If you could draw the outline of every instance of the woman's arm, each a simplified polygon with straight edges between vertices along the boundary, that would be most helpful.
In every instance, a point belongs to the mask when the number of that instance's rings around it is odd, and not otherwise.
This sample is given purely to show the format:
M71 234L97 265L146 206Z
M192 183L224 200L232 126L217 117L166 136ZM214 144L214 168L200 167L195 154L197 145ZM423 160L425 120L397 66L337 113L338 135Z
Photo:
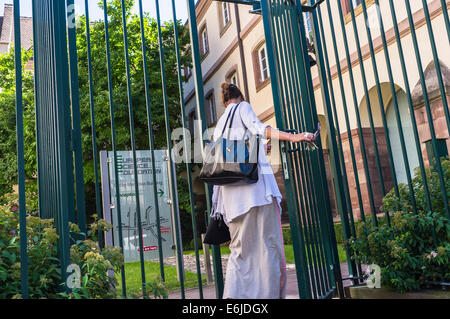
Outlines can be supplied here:
M268 126L265 131L265 135L268 139L272 138L284 141L289 141L294 143L301 142L311 142L311 140L314 136L314 134L306 132L301 133L297 134L293 134L281 131L280 131L269 126Z

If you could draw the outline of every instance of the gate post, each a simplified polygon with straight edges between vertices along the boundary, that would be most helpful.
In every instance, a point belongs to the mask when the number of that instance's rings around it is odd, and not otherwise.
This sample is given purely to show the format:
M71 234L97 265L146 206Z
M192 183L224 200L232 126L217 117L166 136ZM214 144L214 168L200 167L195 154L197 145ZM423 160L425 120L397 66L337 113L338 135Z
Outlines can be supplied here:
M330 167L333 178L333 184L335 193L337 209L340 214L344 237L346 240L351 236L350 227L348 216L348 210L343 181L342 178L341 164L341 160L339 155L339 151L336 140L336 134L340 134L340 132L336 132L332 116L332 112L330 98L330 94L326 78L327 76L324 66L324 59L320 35L318 31L319 30L316 12L314 9L311 13L312 17L312 33L313 39L321 91L324 107L324 112L326 120L327 135L329 146ZM346 250L350 276L358 277L355 262L351 260L350 254ZM342 278L336 278L338 285L342 285ZM315 1L308 0L308 4L313 5ZM334 228L331 235L335 236ZM339 293L343 293L342 286ZM343 165L342 169L346 169ZM337 266L340 266L338 261Z
M69 94L70 90L69 79L66 27L66 10L64 1L56 0L32 0L33 11L35 82L36 130L38 166L39 210L41 218L54 218L55 226L59 235L58 246L60 256L62 281L65 282L67 277L66 270L70 262L69 220L75 220L74 198L73 153L70 98Z
M193 72L195 87L196 108L199 120L199 132L200 136L199 139L202 144L202 151L204 141L201 135L207 130L204 103L204 96L203 83L199 45L198 33L195 8L196 8L195 1L193 0L187 0L189 27L191 41L191 45L193 64ZM223 274L220 249L220 245L211 245L212 249L213 263L215 278L216 296L218 299L222 299L224 287ZM209 214L211 210L211 202L212 188L205 183L205 187L207 206L206 219L209 223Z

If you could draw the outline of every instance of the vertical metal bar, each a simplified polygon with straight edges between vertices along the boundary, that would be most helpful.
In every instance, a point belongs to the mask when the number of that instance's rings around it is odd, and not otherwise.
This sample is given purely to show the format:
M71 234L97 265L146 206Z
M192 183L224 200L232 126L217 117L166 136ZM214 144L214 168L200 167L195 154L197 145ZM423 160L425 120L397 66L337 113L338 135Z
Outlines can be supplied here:
M87 230L86 221L85 192L84 184L83 165L82 143L81 136L81 122L78 77L78 64L76 41L76 25L71 25L73 19L68 16L67 30L68 40L69 63L71 104L72 118L72 145L74 154L75 182L75 187L77 220L81 231L85 234ZM74 0L67 0L67 7L71 6L74 10L71 14L75 15ZM69 16L69 11L66 12Z
M321 229L319 221L322 209L326 206L326 200L323 193L321 174L318 168L319 160L317 152L312 152L307 150L305 145L300 145L300 153L305 157L304 162L305 170L301 179L306 179L307 189L307 194L312 206L312 214L306 216L309 223L309 234L311 238L313 257L313 264L316 269L317 291L319 299L325 295L327 290L326 283L328 277L325 257L321 240L319 233ZM292 32L288 32L288 38L293 37L294 43L292 55L296 55L296 63L290 68L296 76L297 89L300 93L301 108L296 111L300 115L301 131L311 131L317 122L314 118L313 101L308 90L309 85L308 71L310 70L309 57L305 56L306 50L304 43L306 42L303 18L302 13L298 12L296 7L292 6L288 13L291 19L291 25L285 30L292 30ZM317 198L321 198L322 204L318 205ZM312 176L317 176L313 180Z
M379 175L381 192L383 197L386 193L384 187L384 179L381 167L375 129L373 120L372 107L370 99L365 71L364 62L361 51L361 44L359 39L359 35L353 6L352 1L348 0L349 4L352 21L353 31L355 39L359 63L363 86L365 101L366 99L366 104L372 136L372 141L374 149L377 168L378 174ZM376 219L376 212L372 206L372 213L375 221ZM370 181L370 177L368 180L368 186ZM367 42L371 43L370 38ZM358 104L355 108L359 108ZM368 194L372 193L372 197L373 195L372 191Z
M71 148L70 98L68 94L69 88L66 25L66 12L65 3L53 0L46 0L38 2L33 2L35 16L33 20L35 40L39 43L37 47L43 51L36 55L39 59L34 62L39 65L39 73L35 73L35 81L40 81L36 98L40 109L36 125L41 125L37 139L40 144L38 149L44 156L37 157L44 163L39 164L40 172L39 190L40 212L44 218L54 218L59 237L58 246L60 255L62 283L65 283L67 275L67 267L70 262L69 246L70 248L68 220L74 216L73 156ZM42 122L46 122L46 127L42 126ZM43 198L49 201L44 203Z
M351 128L348 114L346 97L341 68L340 64L340 60L338 51L333 20L330 3L327 0L327 10L331 32L334 52L337 69L343 108L346 124L347 133L349 141L350 152L352 160L352 165L354 173L355 182L361 219L365 222L365 212L361 192L359 185L359 178L358 169L356 164L355 153L351 131Z
M361 155L363 160L363 164L366 177L366 184L368 191L370 206L372 213L374 224L377 225L376 211L373 196L372 184L367 160L367 156L364 139L361 121L358 107L359 107L356 94L355 82L354 78L353 73L350 55L347 36L345 28L344 18L342 10L342 6L340 1L338 1L339 15L345 50L348 70L350 78L350 82L352 91L353 103L356 116L359 136ZM358 184L357 187L361 187Z
M27 241L26 218L26 206L25 183L24 141L23 114L22 75L22 53L20 31L21 33L20 18L20 5L19 0L14 0L13 6L14 22L14 45L15 53L14 58L15 62L16 108L16 138L17 156L18 178L19 210L20 262L21 284L21 292L22 298L27 299L29 298L28 284L28 264Z
M389 0L389 3L393 25L397 46L404 84L408 102L414 136L423 182L427 205L428 210L431 211L432 208L431 203L431 199L428 187L427 178L420 144L420 140L416 122L410 87L407 72L399 30L394 5L392 0ZM397 124L400 134L403 135L402 125L400 120L397 97L396 97L391 65L390 60L387 43L384 30L384 24L381 15L378 15L382 40L385 53L385 56L388 68L388 72L391 85L391 89L393 93L394 104L397 117ZM375 0L375 4L379 6L379 1ZM405 152L401 151L405 156L407 158L406 149Z
M408 16L408 20L411 32L416 60L418 68L420 79L421 84L424 96L425 106L429 124L433 150L436 160L436 167L438 174L440 182L445 210L448 218L450 218L450 212L449 205L446 188L446 184L444 179L443 172L438 152L437 144L436 139L436 135L434 127L433 119L431 111L429 98L425 81L418 43L416 32L414 26L414 22L412 17L411 8L408 0L405 0L406 11ZM446 100L446 96L444 93L443 100Z
M198 116L200 120L198 124L199 133L200 135L207 130L206 121L204 99L204 94L201 64L201 57L199 48L199 44L197 22L195 9L196 7L195 0L187 0L189 26L191 41L191 46L193 62L193 73L195 86L197 111ZM215 277L216 295L218 299L222 299L224 286L223 279L223 272L221 263L220 246L216 245L212 245L213 264ZM211 188L205 184L205 188L207 207L206 217L208 222L211 205ZM200 140L202 144L202 153L203 151L204 142L201 135Z
M426 0L422 0L423 8L426 22L429 39L431 45L431 49L435 66L437 79L438 79L439 88L442 98L444 113L446 120L448 132L450 136L450 123L449 106L447 100L446 95L440 63L437 51L435 39L429 11L427 2ZM449 25L448 17L448 13L445 4L441 9L447 14L447 18L444 13L444 19L446 18L447 35L450 37L448 29L448 23Z
M343 182L340 189L340 191L345 193L345 198L340 200L345 200L346 206L344 210L343 205L339 212L343 229L343 236L345 240L349 240L350 234L356 239L356 230L354 222L352 203L350 199L349 183L346 169L339 123L334 90L333 85L328 56L328 50L326 44L323 26L321 7L317 6L318 14L313 16L313 19L315 27L314 33L317 33L321 41L320 47L319 44L316 51L317 63L320 70L326 65L326 72L321 70L322 77L326 77L328 72L328 86L333 110L326 110L326 112L330 127L335 129L334 134L329 133L328 139L332 138L335 142L337 135L338 145L336 147L338 154L331 155L331 150L330 153L330 158L338 156L341 167L341 175L336 171L335 183L339 183L339 177L343 176ZM348 267L350 275L357 274L357 270L356 267L358 267L358 272L361 273L361 267L359 263L357 266L351 258L351 253L346 249ZM325 90L323 99L325 100L328 95ZM357 278L354 281L355 284L359 283ZM317 25L319 25L320 33L317 30ZM330 118L333 114L334 118L334 121ZM319 43L316 38L313 42ZM350 217L350 225L349 223L348 214ZM326 131L330 132L328 126ZM334 191L337 192L336 186ZM333 128L335 124L337 128ZM320 81L326 81L324 79Z
M325 274L327 282L323 282L324 285L328 284L327 289L324 295L331 289L332 282L340 278L340 274L339 261L337 251L337 245L335 241L334 230L329 227L333 225L332 218L327 219L326 216L331 217L331 210L330 199L327 184L323 154L320 141L318 151L309 152L310 156L309 165L311 167L310 172L320 178L315 178L314 182L318 195L314 197L315 204L318 208L315 220L317 235L319 243L318 247L320 260L319 261L325 267ZM301 81L308 93L304 98L309 107L304 107L305 121L306 125L309 121L310 125L318 123L318 119L312 83L311 67L309 63L309 56L307 52L306 41L306 32L302 12L297 17L299 17L298 25L300 33L299 37L301 48L298 52L301 53L301 69L304 70L306 81ZM327 269L331 262L335 267ZM323 199L319 205L318 199ZM342 290L339 294L343 294Z
M278 57L281 65L286 67L279 70L283 100L286 107L285 116L286 123L291 127L295 127L304 130L304 123L299 123L301 116L299 112L301 108L301 99L298 84L295 89L291 86L297 83L295 63L297 56L294 52L292 38L286 36L286 30L292 30L292 25L287 25L288 21L287 17L288 13L288 7L279 3L279 0L275 0L274 4L275 8L275 14L273 14L274 26L276 30L277 47L279 52ZM310 182L308 179L301 182L303 193L298 189L300 204L303 204L303 198L305 202L302 206L303 210L299 212L302 220L302 225L305 230L306 251L308 258L307 268L312 263L312 269L308 269L311 277L311 288L314 299L317 298L317 293L320 288L317 270L315 263L316 258L315 251L315 243L312 234L312 229L310 218L315 208L312 203L311 192L307 189ZM299 157L293 151L289 156L293 164L293 169L297 178L306 177L310 176L306 172L306 154L302 150ZM297 111L294 116L293 111Z
M372 36L370 28L367 23L365 25L368 42L371 55L371 59L377 90L380 111L382 116L383 126L387 147L388 152L392 178L393 178L394 188L396 196L399 197L399 192L398 185L392 151L391 143L388 129L383 99L376 60L372 40ZM366 4L367 3L363 2L362 7L365 21L368 21L368 17ZM387 224L390 225L389 212L385 210ZM394 101L397 102L396 93L394 89L392 92ZM410 169L406 165L407 161L406 159L405 164L406 171ZM391 86L393 86L393 82L391 79ZM402 148L404 145L404 141L403 139ZM402 153L407 156L406 152ZM384 54L388 53L386 50ZM411 196L414 196L413 192ZM405 156L402 157L405 159Z
M313 39L316 56L316 61L318 69L321 86L321 90L325 113L329 147L329 161L332 173L334 176L334 183L337 207L341 217L341 223L347 234L350 233L350 227L347 214L347 204L343 182L342 178L341 165L339 158L339 152L336 140L336 134L332 116L331 103L329 98L330 94L326 79L326 72L324 66L324 61L322 43L321 43L316 12L312 12L312 23ZM349 258L348 262L350 270L351 267L355 272L355 263ZM340 267L338 254L334 261L336 267ZM343 296L342 285L338 283L340 290L340 295ZM332 232L334 232L334 228L333 226Z
M312 297L310 287L309 289L310 279L307 266L307 261L304 248L305 244L303 238L303 233L299 219L297 202L295 201L293 181L285 176L285 185L289 209L288 211L291 228L294 252L298 286L300 298L305 298L309 299ZM273 34L273 23L270 17L276 15L272 13L273 7L270 0L262 0L261 5L263 20L264 31L266 39L266 44L269 67L276 119L278 129L285 130L285 125L283 119L283 109L281 106L281 92L282 86L277 71L279 67L275 56L276 52ZM290 156L286 156L287 143L283 143L281 150L281 157L286 159L287 170L291 172L293 165Z
M125 64L126 69L127 91L128 105L130 128L131 146L132 150L134 179L134 187L136 202L136 210L138 227L139 252L143 295L146 298L146 289L145 270L144 266L145 262L144 257L144 251L142 227L141 216L140 199L138 175L136 152L136 147L134 127L134 119L132 98L131 85L131 79L129 58L127 26L126 13L125 0L121 0L122 18Z
M203 292L201 270L200 263L198 239L197 235L196 218L193 184L191 168L190 145L186 132L187 122L185 111L183 88L183 81L181 71L181 58L179 44L178 29L176 13L175 0L172 0L172 8L174 28L174 35L177 64L177 69L179 89L180 103L181 113L183 128L184 151L186 154L186 168L190 201L191 214L194 240L194 244L196 263L198 286L200 299L203 299Z
M443 13L444 20L446 27L448 40L450 44L450 24L448 11L446 3L446 0L441 0L441 4Z
M118 172L117 153L116 139L115 116L114 114L115 110L114 100L112 91L113 89L112 83L111 64L110 43L109 39L108 22L107 1L103 0L104 21L105 29L105 39L106 47L107 67L108 87L109 97L110 110L111 126L111 135L113 151L114 179L115 183L116 195L116 206L118 225L119 245L123 254L124 252L123 242L122 221L121 212L119 176ZM123 297L127 297L126 288L125 266L126 265L122 264L121 269L122 293Z
M101 208L99 175L98 170L98 162L99 164L98 155L95 117L94 89L92 69L91 43L90 32L89 0L85 0L86 30L86 37L88 69L89 85L89 100L90 104L91 126L92 141L93 153L94 175L95 181L95 191L96 209L97 215L99 219L103 218L103 213ZM99 245L101 248L104 246L104 242L103 234L99 232L98 237Z
M179 231L179 226L180 224L178 212L178 203L176 193L176 176L173 168L172 149L169 115L169 107L168 102L166 80L163 41L162 37L160 15L159 0L155 0L157 19L158 37L160 61L161 77L162 83L163 99L165 114L165 121L167 142L169 169L169 182L172 192L172 200L171 207L174 213L173 214L175 221L176 246L178 258L178 268L180 275L180 280L181 296L183 300L185 298L184 281L183 256L180 245L182 244L181 239L181 235Z
M160 216L157 186L156 173L154 150L154 139L151 112L149 89L148 66L147 58L145 33L142 0L139 0L139 13L141 36L141 45L143 60L144 81L145 89L146 100L147 116L147 124L149 135L149 143L151 155L152 175L154 197L155 207L155 214L157 230L158 249L159 257L161 281L165 281L164 262L162 245L162 241L160 221Z

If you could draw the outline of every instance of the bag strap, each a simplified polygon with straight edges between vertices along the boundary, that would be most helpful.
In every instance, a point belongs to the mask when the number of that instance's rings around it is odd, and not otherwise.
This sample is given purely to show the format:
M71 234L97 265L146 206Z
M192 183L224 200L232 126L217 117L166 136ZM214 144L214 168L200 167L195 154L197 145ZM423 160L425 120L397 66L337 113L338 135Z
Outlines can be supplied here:
M234 117L234 115L238 106L241 104L239 103L238 103L228 115L227 118L227 119L224 125L221 136L223 136L224 133L226 128L229 120L231 115L231 121L229 127L230 130L231 128Z

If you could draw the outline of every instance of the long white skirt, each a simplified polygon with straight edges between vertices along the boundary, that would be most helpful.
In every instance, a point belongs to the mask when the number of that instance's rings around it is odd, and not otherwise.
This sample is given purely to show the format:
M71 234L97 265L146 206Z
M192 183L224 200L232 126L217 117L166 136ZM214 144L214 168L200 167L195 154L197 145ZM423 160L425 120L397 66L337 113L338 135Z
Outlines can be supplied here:
M254 207L244 214L238 217L229 223L231 238L230 249L231 253L228 260L223 298L242 299L276 299L285 298L286 278L286 265L279 209L275 199L272 204Z

